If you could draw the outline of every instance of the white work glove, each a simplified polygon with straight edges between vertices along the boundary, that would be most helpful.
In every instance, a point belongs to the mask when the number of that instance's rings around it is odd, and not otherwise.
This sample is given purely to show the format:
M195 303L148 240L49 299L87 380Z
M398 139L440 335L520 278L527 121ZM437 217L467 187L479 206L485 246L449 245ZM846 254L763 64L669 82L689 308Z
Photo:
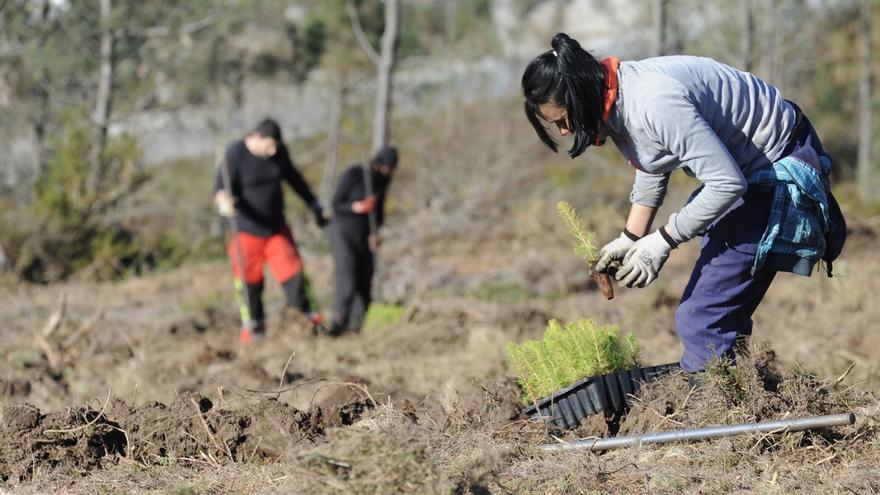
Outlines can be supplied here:
M623 264L618 270L615 276L622 286L644 288L656 279L660 270L667 259L672 249L676 246L671 239L667 240L659 229L653 233L642 238L635 242L624 257Z
M615 261L622 261L629 250L638 238L634 235L625 230L618 238L608 243L601 248L598 259L595 266L595 271L600 273L605 272L611 263Z
M215 196L215 202L220 215L226 218L230 218L234 217L236 213L235 208L235 202L233 197L229 193L224 190L220 190Z

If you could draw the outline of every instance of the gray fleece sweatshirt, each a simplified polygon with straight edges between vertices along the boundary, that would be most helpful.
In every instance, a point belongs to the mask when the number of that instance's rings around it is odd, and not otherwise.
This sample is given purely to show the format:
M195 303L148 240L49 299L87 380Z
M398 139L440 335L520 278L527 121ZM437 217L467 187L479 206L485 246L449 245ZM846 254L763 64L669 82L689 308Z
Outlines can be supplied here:
M706 186L689 204L670 216L668 224L671 236L679 242L687 241L703 231L745 193L747 186L744 176L756 169L780 159L796 120L795 109L785 101L777 89L749 73L742 72L708 58L685 56L672 56L622 62L619 68L619 91L607 125L613 130L610 136L622 154L637 170L630 202L651 207L660 207L665 195L670 172L682 167Z

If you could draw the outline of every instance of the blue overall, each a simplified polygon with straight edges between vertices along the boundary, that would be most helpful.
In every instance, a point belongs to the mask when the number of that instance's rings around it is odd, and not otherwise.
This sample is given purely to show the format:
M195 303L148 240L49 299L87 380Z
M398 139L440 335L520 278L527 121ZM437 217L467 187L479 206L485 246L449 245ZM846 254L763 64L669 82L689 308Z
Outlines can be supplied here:
M775 269L768 264L754 270L758 247L767 229L774 203L774 188L750 186L749 190L707 229L701 243L701 252L685 289L675 316L678 334L684 348L680 363L684 371L693 372L702 370L707 362L715 356L732 357L736 342L752 334L752 316L776 275ZM784 152L783 157L791 156L804 146L810 146L819 154L825 155L819 137L803 115L804 122L795 132Z

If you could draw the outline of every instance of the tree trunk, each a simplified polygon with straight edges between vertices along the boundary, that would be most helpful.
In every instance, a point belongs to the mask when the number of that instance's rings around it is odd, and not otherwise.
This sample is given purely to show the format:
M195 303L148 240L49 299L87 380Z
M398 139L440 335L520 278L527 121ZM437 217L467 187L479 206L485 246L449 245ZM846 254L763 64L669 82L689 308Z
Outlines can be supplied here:
M34 170L32 187L46 173L49 157L49 147L48 143L50 119L50 99L48 93L44 88L40 87L34 91L35 109L35 115L33 125L33 130L35 138L36 154L36 170Z
M445 148L447 152L443 154L444 158L444 163L446 170L450 170L451 162L453 153L451 151L454 144L455 125L456 81L456 76L454 55L455 37L454 26L456 6L456 0L446 0L445 11L445 27L447 86L445 121Z
M92 118L92 140L88 167L87 194L93 200L98 188L101 171L101 157L105 147L110 109L114 65L113 54L114 40L111 23L111 0L100 0L101 45L100 50L100 64L98 85L94 112Z
M345 97L347 92L346 84L344 81L340 81L335 93L329 121L328 138L325 164L319 194L323 205L328 206L332 200L333 186L338 165L339 149L341 140L342 126L342 120Z
M372 146L374 153L389 142L390 117L392 105L392 80L393 72L396 62L396 54L399 38L401 16L399 0L385 0L385 26L381 41L381 47L380 58L378 66L377 93L374 116Z
M870 5L873 0L861 0L860 38L860 64L861 68L859 82L859 138L857 176L858 188L861 199L865 202L872 202L877 198L873 189L872 138L872 93L871 54L871 9Z
M661 56L665 54L667 43L666 39L667 17L667 0L653 0L652 5L653 29L652 52L654 56Z
M741 56L741 69L747 72L752 72L754 68L754 49L753 49L755 29L755 20L751 0L740 0L741 17L742 25L742 31L740 40Z
M761 48L761 74L762 78L773 84L780 84L776 79L776 46L777 32L781 27L779 23L779 9L781 8L776 1L771 1L765 3L766 12L764 13L763 28L763 44Z

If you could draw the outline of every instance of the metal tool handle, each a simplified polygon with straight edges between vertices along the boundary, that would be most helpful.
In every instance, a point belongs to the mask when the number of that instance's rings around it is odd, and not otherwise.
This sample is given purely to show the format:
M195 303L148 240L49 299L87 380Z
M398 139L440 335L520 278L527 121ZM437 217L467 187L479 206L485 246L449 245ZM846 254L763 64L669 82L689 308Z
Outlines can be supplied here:
M227 218L229 229L229 235L231 235L235 253L232 262L237 264L239 279L236 284L236 290L240 290L240 296L243 301L247 311L241 310L242 325L250 330L254 329L255 323L250 312L251 304L250 297L247 287L247 282L245 268L245 260L243 250L239 236L239 232L237 218L237 211L233 215ZM234 199L232 192L231 181L228 165L224 154L219 161L219 166L224 190Z
M855 424L855 416L852 412L839 414L819 416L789 420L785 420L717 426L701 428L659 432L637 435L606 438L584 439L571 442L542 445L538 447L544 451L557 451L578 450L599 451L648 444L661 444L675 442L688 442L733 436L752 433L780 433L800 431L811 429Z

